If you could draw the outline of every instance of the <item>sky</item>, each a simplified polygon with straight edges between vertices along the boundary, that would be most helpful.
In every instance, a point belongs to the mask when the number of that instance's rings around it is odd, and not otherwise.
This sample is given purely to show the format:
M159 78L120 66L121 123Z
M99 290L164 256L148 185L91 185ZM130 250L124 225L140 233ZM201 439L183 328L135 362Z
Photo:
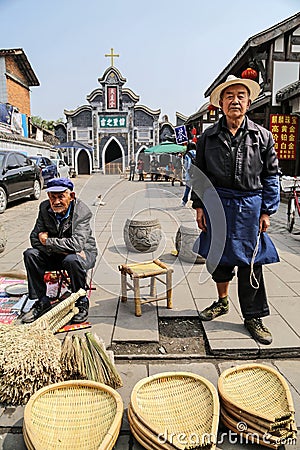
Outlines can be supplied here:
M140 97L139 103L155 110L161 109L161 119L165 114L174 125L176 111L188 117L198 110L206 101L204 93L210 85L250 37L299 12L300 8L299 0L255 0L229 3L222 0L207 1L199 0L30 0L0 0L1 49L16 48L23 49L41 85L31 88L31 114L50 121L64 118L64 109L72 110L87 103L86 96L100 86L98 80L110 65L110 58L105 57L112 47L120 56L114 60L114 65L127 80L124 86L130 89Z

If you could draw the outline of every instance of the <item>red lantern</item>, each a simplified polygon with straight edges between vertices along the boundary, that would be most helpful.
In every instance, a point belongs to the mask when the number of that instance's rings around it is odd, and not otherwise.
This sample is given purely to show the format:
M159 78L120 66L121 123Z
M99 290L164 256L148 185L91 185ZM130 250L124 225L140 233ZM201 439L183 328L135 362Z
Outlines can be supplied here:
M197 143L197 138L195 135L192 139L192 142Z
M194 137L197 133L197 131L195 127L193 127L191 131L191 133Z
M252 68L248 68L242 72L241 77L245 79L249 79L254 80L257 78L257 74L258 75L256 70Z
M215 111L216 109L216 107L214 105L210 104L208 106L208 110L211 111Z

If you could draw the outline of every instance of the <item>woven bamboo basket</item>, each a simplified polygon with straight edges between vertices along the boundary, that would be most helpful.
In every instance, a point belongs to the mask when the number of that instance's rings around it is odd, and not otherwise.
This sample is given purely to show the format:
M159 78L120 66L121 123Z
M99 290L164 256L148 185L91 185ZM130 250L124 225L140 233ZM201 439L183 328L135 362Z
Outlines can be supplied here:
M161 448L189 449L201 447L212 450L216 448L217 435L219 416L219 401L216 389L208 380L196 374L185 372L166 372L142 379L137 383L132 391L129 414L131 414L130 423L134 433L138 433L138 425L141 424L140 433L150 430L147 438L159 441L158 436L164 436L167 444L172 447L162 446ZM183 443L182 435L186 436Z
M24 410L23 434L25 442L29 450L108 450L112 449L118 437L121 425L123 413L123 403L120 395L113 389L106 385L86 380L72 380L54 384L38 390L30 399Z
M162 450L160 449L169 450L175 450L176 447L169 443L162 437L162 439L158 438L157 434L153 433L153 431L142 423L135 414L130 405L129 404L128 411L128 420L130 425L131 431L134 436L145 448Z
M262 433L260 433L243 422L239 422L238 420L233 418L227 414L225 410L221 409L221 420L225 426L236 434L242 436L244 439L244 443L254 444L255 443L262 445L269 448L278 449L281 445L278 441L278 443Z
M218 389L221 400L226 404L231 404L236 408L261 419L269 423L289 420L293 420L295 410L289 388L287 383L283 376L271 367L265 365L253 363L255 364L246 364L234 367L224 371L219 378L218 383Z

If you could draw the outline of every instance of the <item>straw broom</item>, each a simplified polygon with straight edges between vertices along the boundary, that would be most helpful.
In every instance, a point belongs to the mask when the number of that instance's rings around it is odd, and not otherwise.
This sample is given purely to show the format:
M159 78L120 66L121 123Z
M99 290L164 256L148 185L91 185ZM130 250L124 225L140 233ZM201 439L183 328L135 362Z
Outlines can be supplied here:
M61 361L64 379L86 379L103 383L110 386L115 389L120 388L123 384L121 378L113 362L109 357L106 351L104 343L99 339L97 335L87 331L84 336L81 337L73 336L72 341L68 334L65 338L62 345L62 356Z
M93 353L97 360L97 354L100 361L103 372L104 378L103 376L104 381L103 382L108 385L115 389L122 387L123 383L121 378L114 364L111 360L106 352L104 343L100 340L96 334L93 335L91 332L87 332L85 335L90 348L90 349L94 349Z
M70 319L78 310L75 306L76 299L86 294L84 290L80 290L57 305L44 315L33 323L26 325L14 325L0 324L0 402L15 405L25 404L33 393L37 390L42 387L62 380L61 359L61 342L54 336L54 332L67 323Z

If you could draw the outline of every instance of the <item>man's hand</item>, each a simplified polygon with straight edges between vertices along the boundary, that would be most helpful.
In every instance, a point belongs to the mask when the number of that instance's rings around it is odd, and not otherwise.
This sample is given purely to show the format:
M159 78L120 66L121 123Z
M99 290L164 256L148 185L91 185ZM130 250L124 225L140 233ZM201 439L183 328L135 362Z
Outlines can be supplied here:
M260 232L266 232L268 228L270 225L270 220L269 215L265 214L262 214L261 213L259 226Z
M84 251L85 250L81 250L83 251L76 253L83 258L85 261L86 259L86 255Z
M196 221L198 225L199 229L205 232L207 231L206 220L204 212L202 208L196 208Z
M48 232L40 232L38 235L38 237L42 245L46 245L46 241L48 237Z

